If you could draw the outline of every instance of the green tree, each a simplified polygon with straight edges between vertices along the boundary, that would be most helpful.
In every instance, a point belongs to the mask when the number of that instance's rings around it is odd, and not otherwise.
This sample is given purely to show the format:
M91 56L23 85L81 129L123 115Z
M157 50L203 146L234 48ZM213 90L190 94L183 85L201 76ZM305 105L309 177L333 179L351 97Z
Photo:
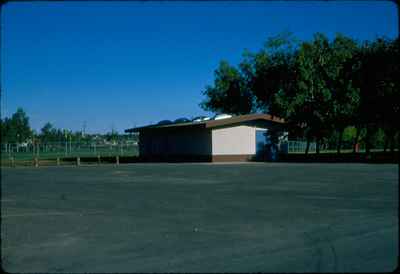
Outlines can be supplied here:
M29 123L29 119L25 112L22 108L18 108L16 112L12 115L11 120L12 126L15 127L16 135L17 133L16 140L19 144L20 143L27 141L31 136L32 131L31 130Z
M2 121L4 120L0 118L0 143L5 143L6 135L6 125L5 121Z
M25 142L31 137L32 133L29 123L29 119L25 112L22 108L18 108L16 112L10 117L12 118L5 117L2 122L1 133L1 142L8 143L20 143Z
M304 42L300 45L298 53L296 57L296 87L291 89L293 93L289 94L283 90L276 95L276 101L281 107L281 109L286 109L286 118L293 124L298 124L303 126L307 141L306 154L308 154L310 141L315 137L317 144L317 153L319 153L319 146L322 138L327 129L330 109L330 102L332 97L331 92L326 82L326 71L329 65L330 51L329 41L323 34L316 34L312 43Z
M109 132L104 136L107 141L115 142L118 141L119 135L117 131L113 129L112 128L111 132Z
M366 150L368 154L373 144L373 137L379 128L383 128L385 133L392 143L392 149L394 146L394 137L399 130L398 121L400 104L399 83L399 73L400 73L398 61L399 57L399 44L398 39L391 41L384 39L378 39L374 41L365 43L358 50L357 58L359 59L360 65L354 77L354 82L360 90L360 105L356 112L356 119L360 128L365 126L366 130L365 140Z
M215 78L213 86L206 86L203 94L206 98L199 104L204 110L211 111L218 113L245 114L250 113L253 107L253 100L252 95L244 78L241 74L239 70L231 66L227 61L222 61L216 71L215 69Z
M332 94L330 112L330 123L335 131L338 132L337 153L339 154L341 149L344 130L347 126L351 125L354 118L354 114L359 104L360 98L360 93L358 88L353 83L354 73L358 66L357 59L354 58L357 48L357 44L351 39L342 35L337 34L331 45L329 64L326 71L325 70L326 83Z
M391 41L387 40L383 40L384 46L380 49L384 51L379 55L384 62L380 70L381 74L379 78L379 82L377 86L378 91L378 111L379 123L384 133L385 137L384 145L385 151L388 144L390 143L390 148L393 153L395 145L395 136L400 130L398 120L400 112L400 83L399 85L400 66L398 60L400 59L399 48L399 39Z
M40 135L38 136L41 142L45 143L54 142L58 142L71 141L75 142L80 140L75 137L79 134L78 133L74 133L71 131L67 130L63 130L59 128L55 128L50 122L47 122L41 129Z
M284 109L280 108L280 105L275 103L275 96L280 92L287 94L291 93L295 88L295 82L296 76L295 65L297 45L297 41L292 37L290 33L281 33L279 35L269 38L265 44L262 50L255 54L247 54L247 60L241 63L242 70L247 76L249 86L254 95L258 110L274 115L280 116L284 116Z
M39 137L41 141L41 142L46 143L52 141L52 130L54 130L53 125L49 122L47 122L41 129L40 135Z
M349 138L353 138L353 150L358 142L364 144L368 153L373 144L382 144L383 135L385 151L389 144L392 151L395 145L395 137L400 138L400 130L398 120L400 105L399 77L400 73L399 59L399 40L378 39L360 45L350 38L337 34L332 42L324 34L317 33L311 41L299 44L286 33L268 39L263 48L255 54L246 51L238 69L223 61L215 72L214 86L207 86L203 93L206 98L200 105L206 110L239 114L260 111L285 118L292 132L305 136L307 140L306 154L308 153L310 141L315 138L317 145L317 154L322 140L328 140L331 144L336 144L337 152L340 153L343 138L348 145ZM350 135L344 130L350 126L354 126Z

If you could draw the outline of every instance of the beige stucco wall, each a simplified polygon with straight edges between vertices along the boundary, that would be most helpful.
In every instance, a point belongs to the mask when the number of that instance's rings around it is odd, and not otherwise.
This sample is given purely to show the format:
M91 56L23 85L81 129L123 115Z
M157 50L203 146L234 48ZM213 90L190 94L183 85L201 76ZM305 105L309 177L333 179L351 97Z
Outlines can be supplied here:
M212 155L225 155L254 154L256 153L255 138L255 127L244 125L238 126L213 129L211 134L212 136Z

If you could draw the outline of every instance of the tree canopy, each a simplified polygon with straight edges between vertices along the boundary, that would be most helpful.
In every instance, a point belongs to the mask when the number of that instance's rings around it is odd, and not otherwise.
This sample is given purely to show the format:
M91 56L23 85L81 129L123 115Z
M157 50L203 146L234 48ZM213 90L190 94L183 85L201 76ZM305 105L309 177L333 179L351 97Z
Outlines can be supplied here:
M399 78L399 41L380 38L370 42L359 43L348 37L338 34L331 40L319 32L309 41L300 42L287 33L269 38L259 52L254 53L247 51L243 56L243 60L236 68L223 61L215 73L214 85L206 87L204 92L205 98L201 105L205 110L235 114L243 114L255 112L265 112L285 118L293 131L301 135L309 142L315 139L319 153L319 143L336 135L337 152L340 153L344 131L349 127L355 127L354 144L358 142L360 135L364 137L368 152L372 137L380 127L393 148L396 134L400 139L398 123L400 104ZM365 138L361 132L365 129Z
M253 105L253 99L245 79L239 71L239 70L232 66L226 61L221 61L220 65L215 71L215 76L214 85L206 87L203 93L207 98L199 105L204 109L220 113L245 114L251 112Z
M18 142L20 143L26 141L32 135L32 131L29 124L29 119L25 112L22 108L18 108L16 112L9 118L7 117L3 120L1 120L1 142Z

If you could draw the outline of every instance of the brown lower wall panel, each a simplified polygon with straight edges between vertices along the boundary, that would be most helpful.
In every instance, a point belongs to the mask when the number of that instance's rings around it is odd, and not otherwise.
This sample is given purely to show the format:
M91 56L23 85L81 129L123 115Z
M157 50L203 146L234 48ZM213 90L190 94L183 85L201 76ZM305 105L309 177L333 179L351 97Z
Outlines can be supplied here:
M238 154L240 155L212 155L212 162L244 162L253 160L254 156L255 155Z
M211 155L144 155L139 157L141 162L210 162L213 160L212 159Z
M254 159L254 155L148 155L144 156L140 156L140 161L145 162L241 162L250 161Z

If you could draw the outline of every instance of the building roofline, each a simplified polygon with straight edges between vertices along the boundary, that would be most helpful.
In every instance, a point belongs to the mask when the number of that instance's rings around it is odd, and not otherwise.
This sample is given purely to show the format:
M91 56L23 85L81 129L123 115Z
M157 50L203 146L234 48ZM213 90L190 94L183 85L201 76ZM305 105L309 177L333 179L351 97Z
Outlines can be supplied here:
M274 116L267 114L246 114L248 115L244 115L234 116L230 118L223 119L217 120L213 120L205 121L206 127L207 128L211 128L229 125L234 124L251 121L260 120L284 124L285 123L284 119Z
M245 122L258 120L262 120L277 123L283 124L285 123L284 119L268 114L248 114L246 115L242 115L234 116L230 118L221 119L217 120L210 120L198 122L194 122L180 123L164 125L151 125L140 127L133 128L124 130L126 132L139 132L145 130L158 130L170 128L189 127L212 128L240 123Z

